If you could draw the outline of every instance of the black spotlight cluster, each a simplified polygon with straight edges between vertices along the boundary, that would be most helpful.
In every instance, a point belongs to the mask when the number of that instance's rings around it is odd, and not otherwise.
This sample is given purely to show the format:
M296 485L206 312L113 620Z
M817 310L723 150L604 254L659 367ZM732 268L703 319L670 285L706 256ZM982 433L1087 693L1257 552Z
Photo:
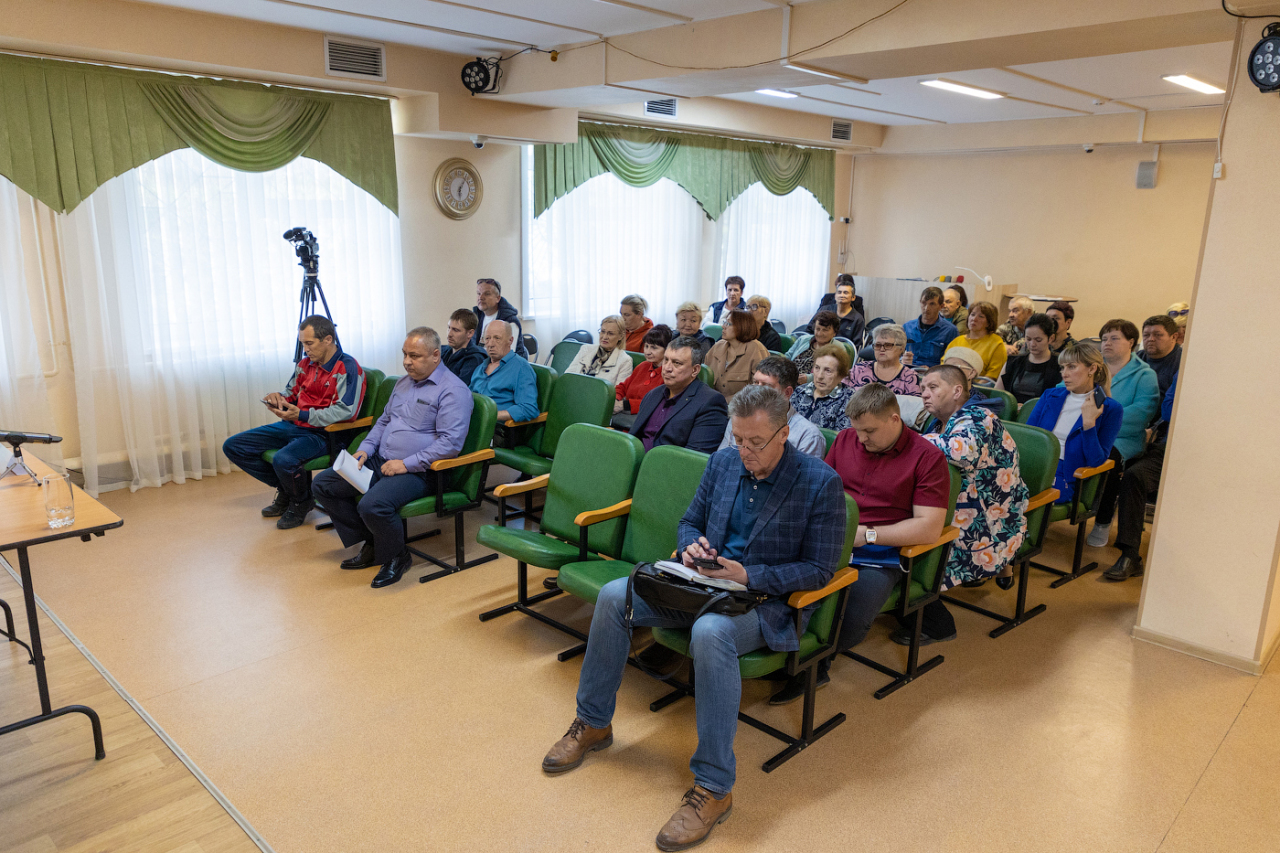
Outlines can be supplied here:
M1271 92L1280 90L1280 23L1271 23L1264 29L1262 40L1253 48L1248 61L1250 80L1263 92Z
M467 62L462 69L461 78L464 86L473 94L498 93L502 71L499 58L488 58L478 57L473 61Z

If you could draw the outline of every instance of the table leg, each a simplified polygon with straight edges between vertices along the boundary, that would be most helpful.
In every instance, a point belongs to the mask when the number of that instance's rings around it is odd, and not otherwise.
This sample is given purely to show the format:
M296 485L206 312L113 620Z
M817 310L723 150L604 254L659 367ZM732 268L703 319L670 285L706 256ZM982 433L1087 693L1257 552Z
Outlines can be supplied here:
M100 760L106 757L100 719L94 710L84 705L72 705L52 710L37 615L37 610L31 576L27 548L19 547L17 551L30 639L30 649L36 670L37 684L41 706L41 714L0 728L0 736L69 713L81 713L88 717L91 723L95 747L95 758Z

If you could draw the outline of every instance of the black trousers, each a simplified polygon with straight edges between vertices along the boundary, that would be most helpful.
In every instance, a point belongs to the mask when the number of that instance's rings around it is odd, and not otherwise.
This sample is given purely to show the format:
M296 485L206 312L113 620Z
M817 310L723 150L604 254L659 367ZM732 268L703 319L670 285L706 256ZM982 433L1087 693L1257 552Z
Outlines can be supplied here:
M939 639L951 636L957 632L956 624L952 615L942 600L936 600L926 605L922 610L922 633L930 638ZM912 630L914 626L914 614L898 620L903 629Z
M1106 476L1095 519L1096 524L1107 525L1111 524L1117 506L1126 463L1114 446L1109 456L1115 462L1115 467Z
M1115 545L1126 555L1135 559L1139 556L1139 548L1145 521L1146 504L1150 495L1158 491L1165 454L1165 444L1159 444L1152 447L1143 455L1131 461L1127 467L1119 489L1118 508L1118 532Z
M315 477L312 490L330 516L345 547L371 540L375 549L375 561L381 564L390 562L405 550L404 522L398 517L398 510L408 503L434 493L436 472L429 472L382 476L380 469L386 460L375 454L367 459L365 465L372 468L374 474L369 490L363 495L330 468Z

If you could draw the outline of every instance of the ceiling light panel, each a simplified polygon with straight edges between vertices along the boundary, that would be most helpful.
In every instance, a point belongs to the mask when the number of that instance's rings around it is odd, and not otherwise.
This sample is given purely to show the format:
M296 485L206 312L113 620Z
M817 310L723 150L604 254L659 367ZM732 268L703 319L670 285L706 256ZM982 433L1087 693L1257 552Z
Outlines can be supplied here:
M1000 99L1005 96L1000 93L965 85L942 79L919 80L921 85L954 93L990 100Z
M1226 90L1184 74L1165 76L1161 79L1206 95L1224 94Z
M798 97L795 93L766 88L755 90L756 94L771 96L773 97L789 99Z

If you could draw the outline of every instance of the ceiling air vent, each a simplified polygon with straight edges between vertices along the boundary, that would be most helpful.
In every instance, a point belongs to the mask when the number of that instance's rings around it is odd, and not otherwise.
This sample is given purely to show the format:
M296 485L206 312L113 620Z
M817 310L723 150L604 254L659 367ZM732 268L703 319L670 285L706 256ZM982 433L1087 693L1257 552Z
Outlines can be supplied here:
M385 81L385 49L383 44L352 39L325 36L326 75L333 76Z
M677 102L675 98L671 98L659 100L646 101L644 111L645 115L653 115L669 117L675 117L677 112Z
M837 141L850 141L852 133L852 121L833 119L831 131L831 139Z

